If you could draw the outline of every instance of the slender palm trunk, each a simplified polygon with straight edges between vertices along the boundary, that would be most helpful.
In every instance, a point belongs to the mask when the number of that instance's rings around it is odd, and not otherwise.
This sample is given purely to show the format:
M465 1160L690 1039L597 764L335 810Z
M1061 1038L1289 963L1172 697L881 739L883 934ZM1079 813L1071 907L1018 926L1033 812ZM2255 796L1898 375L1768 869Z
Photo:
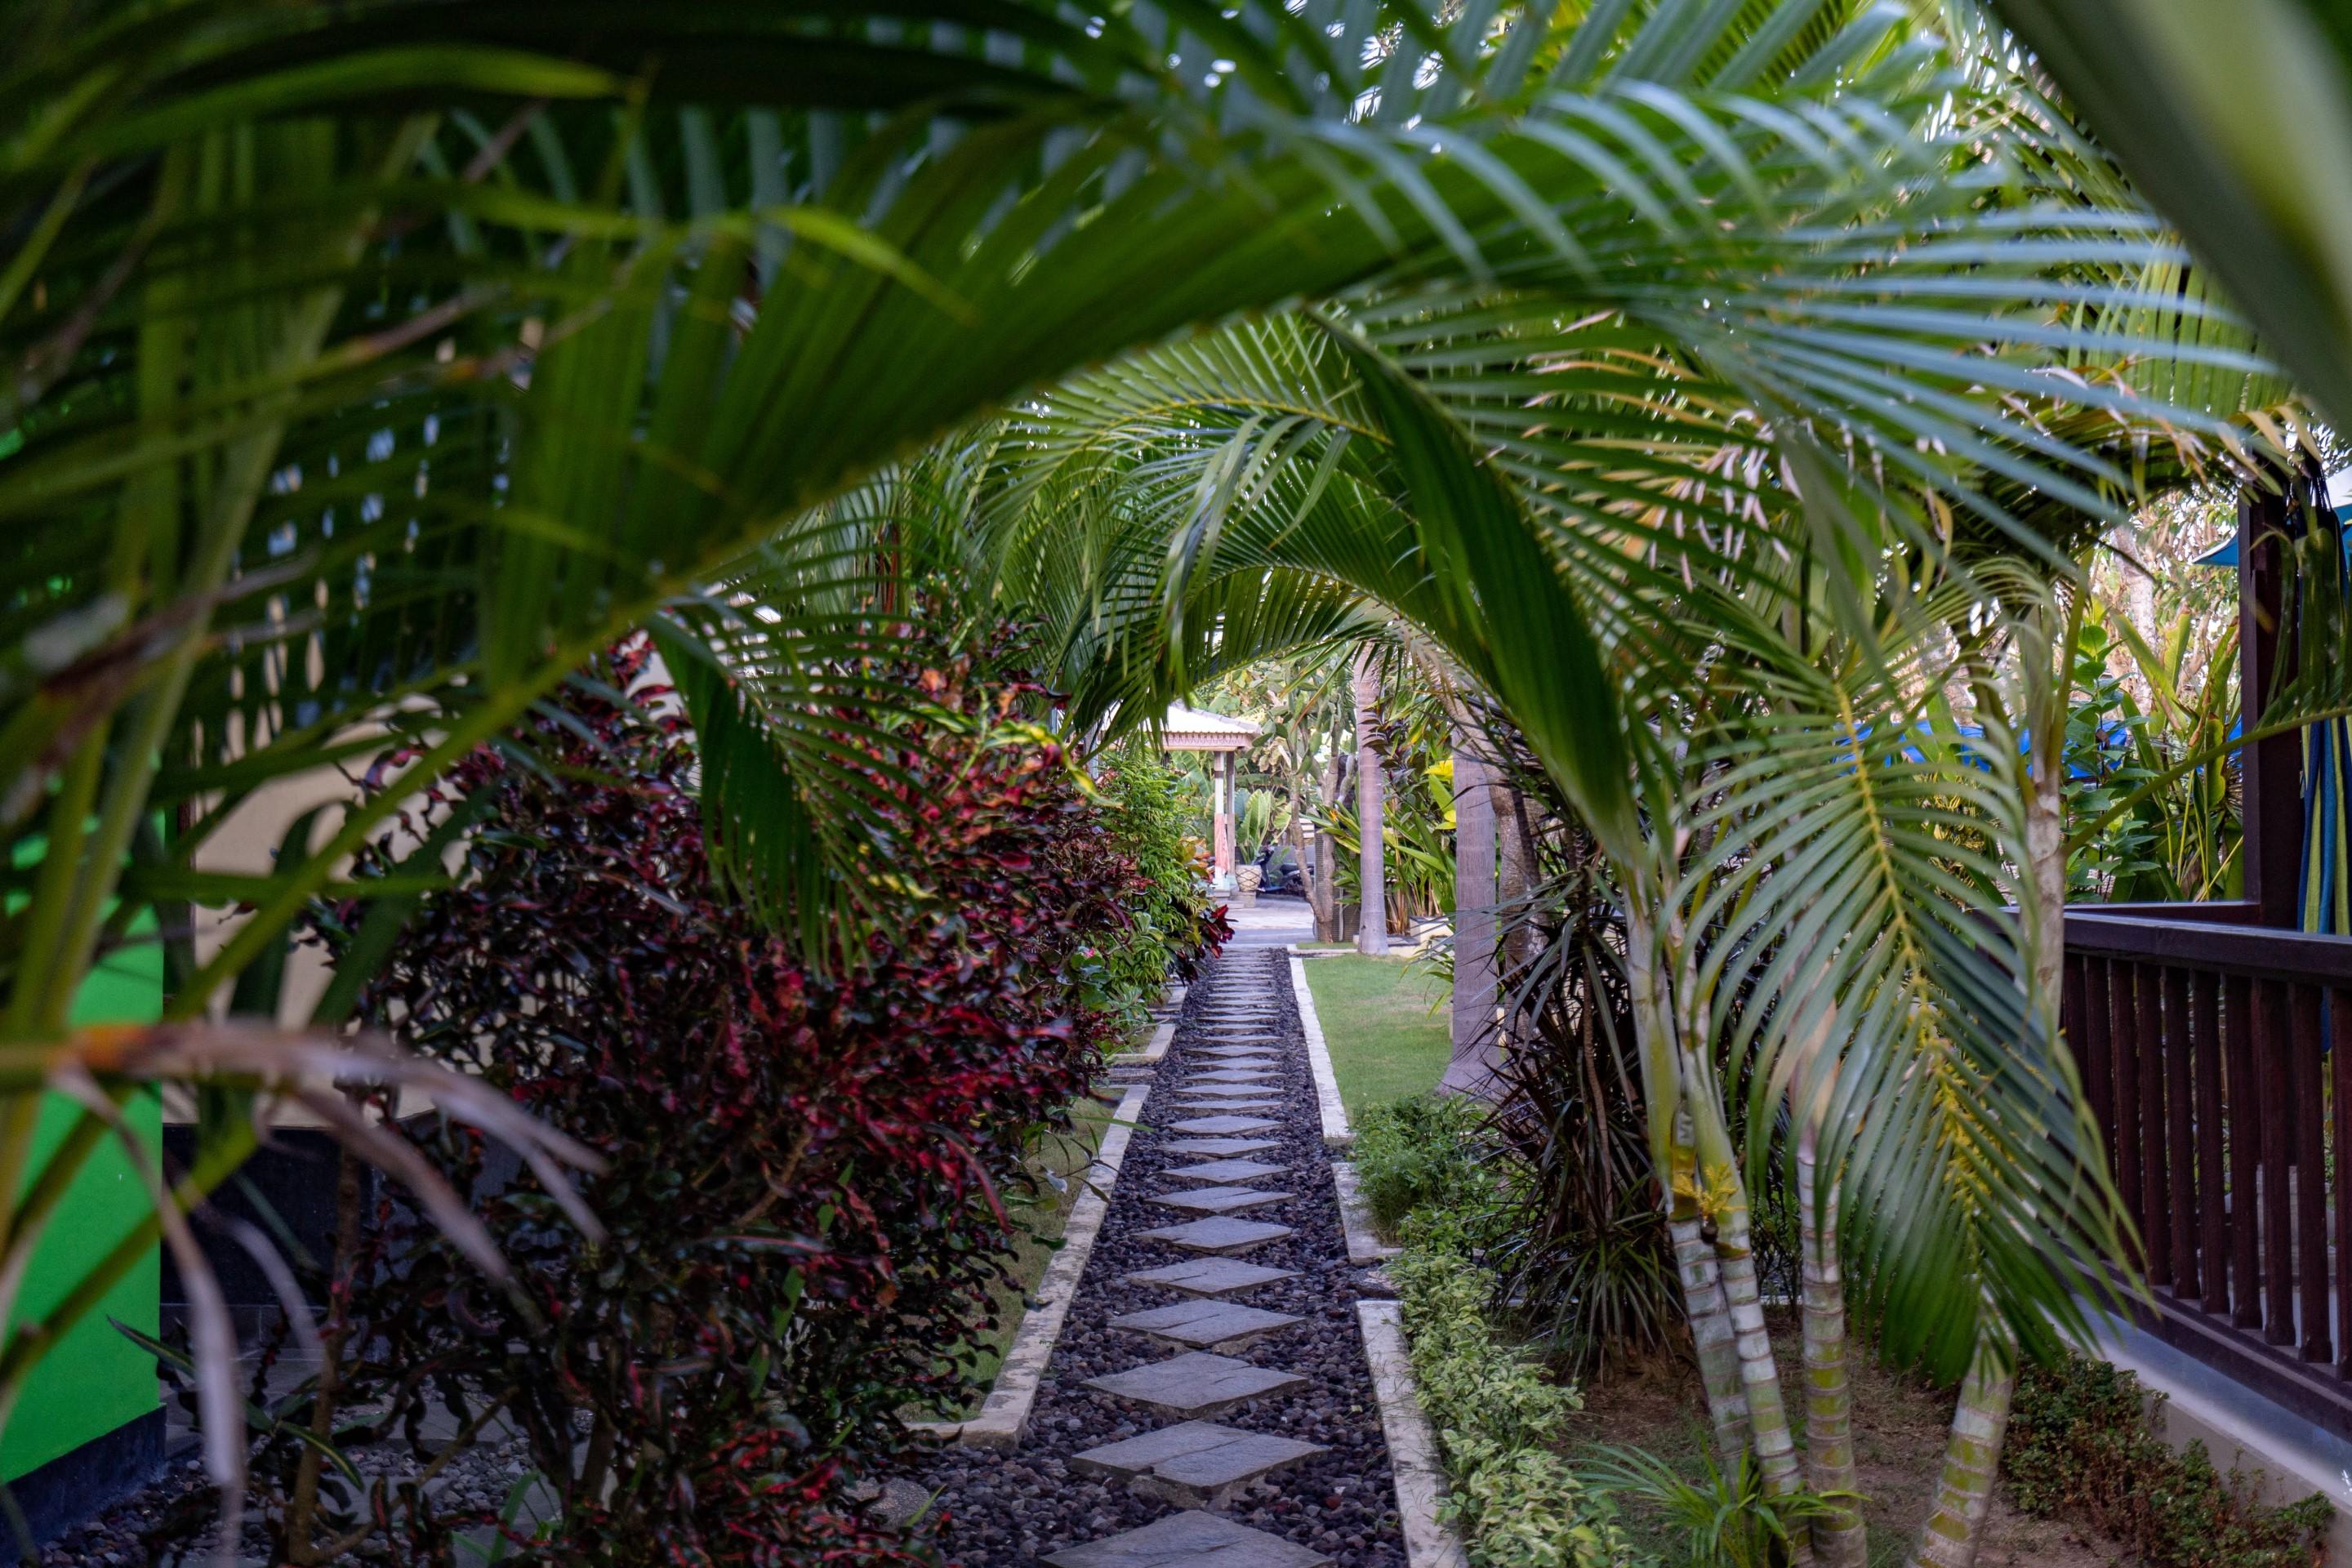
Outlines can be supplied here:
M1330 832L1318 829L1314 847L1312 873L1308 889L1319 942L1340 941L1337 849ZM1344 761L1339 752L1336 728L1332 737L1332 754L1326 763L1322 777L1322 799L1328 807L1339 802L1344 775Z
M1643 1073L1654 1163L1668 1222L1669 1236L1705 1391L1714 1443L1726 1468L1736 1472L1750 1445L1748 1414L1734 1327L1711 1221L1706 1208L1695 1121L1675 1062L1677 1053L1653 928L1628 882L1627 925L1629 998Z
M1786 1496L1800 1489L1801 1476L1784 1394L1763 1312L1753 1247L1751 1211L1741 1166L1724 1112L1722 1091L1703 1043L1712 1038L1698 999L1700 989L1695 944L1687 941L1677 914L1670 916L1665 929L1680 967L1681 983L1675 989L1675 1022L1683 1093L1693 1119L1698 1174L1716 1232L1714 1239L1742 1384L1752 1449L1769 1496Z
M1817 1190L1817 1131L1810 1121L1799 1133L1795 1169L1801 1227L1807 1447L1805 1470L1808 1488L1819 1494L1855 1493L1858 1489L1852 1427L1852 1394L1846 1369L1847 1323L1838 1237L1838 1193L1834 1183ZM1811 1523L1811 1543L1822 1568L1863 1568L1867 1555L1866 1530L1857 1510L1843 1504Z
M2016 1347L1990 1303L1986 1302L1975 1352L1957 1405L1948 1437L1935 1507L1915 1543L1906 1568L1973 1568L1990 1507L2016 1380Z
M1784 1496L1800 1489L1801 1477L1784 1394L1762 1310L1746 1194L1725 1135L1720 1153L1713 1149L1701 1106L1701 1171L1715 1178L1727 1197L1720 1206L1715 1248L1719 1258L1726 1307L1735 1336L1735 1347L1750 1431L1749 1438L1768 1495ZM1729 1183L1722 1183L1719 1172L1730 1172Z
M1456 871L1453 915L1454 974L1450 1021L1450 1060L1438 1086L1441 1093L1493 1096L1499 1057L1495 1017L1499 991L1495 906L1496 900L1496 816L1491 771L1478 752L1478 739L1466 721L1457 719L1454 766Z
M1360 842L1360 927L1356 941L1359 952L1370 955L1385 955L1389 950L1383 853L1383 770L1374 738L1380 689L1377 650L1368 642L1357 653L1352 680L1358 760L1358 792Z

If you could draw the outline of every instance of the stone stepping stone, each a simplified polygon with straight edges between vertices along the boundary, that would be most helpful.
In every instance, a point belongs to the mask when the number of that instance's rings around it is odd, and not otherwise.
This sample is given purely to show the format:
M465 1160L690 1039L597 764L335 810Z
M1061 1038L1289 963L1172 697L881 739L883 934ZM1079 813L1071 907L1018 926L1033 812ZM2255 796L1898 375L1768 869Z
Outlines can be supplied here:
M1286 1173L1287 1167L1247 1159L1232 1158L1214 1161L1200 1165L1170 1169L1162 1173L1171 1177L1219 1184L1244 1183L1266 1176Z
M1282 1102L1275 1100L1230 1101L1194 1100L1180 1100L1176 1110L1193 1116L1208 1112L1279 1113L1286 1109Z
M1234 1100L1262 1098L1268 1092L1264 1087L1253 1084L1225 1083L1185 1085L1181 1090L1184 1095L1200 1099Z
M1135 1370L1087 1378L1079 1386L1187 1417L1222 1415L1237 1405L1305 1387L1308 1381L1297 1373L1282 1373L1201 1350L1190 1350L1163 1361L1150 1361Z
M1244 1155L1280 1149L1281 1145L1277 1141L1229 1136L1225 1137L1202 1137L1173 1140L1165 1146L1171 1153L1190 1156L1210 1155L1222 1157Z
M1322 1447L1269 1434L1255 1433L1204 1421L1189 1421L1073 1455L1068 1463L1075 1471L1120 1477L1136 1491L1186 1507L1220 1508L1250 1484L1275 1471L1328 1451Z
M1300 1317L1227 1301L1203 1299L1189 1300L1124 1315L1111 1320L1112 1329L1139 1332L1183 1349L1229 1352L1305 1321Z
M1112 1537L1062 1549L1042 1559L1052 1568L1327 1568L1331 1560L1305 1547L1212 1513L1188 1510Z
M1276 1076L1270 1064L1264 1068L1228 1067L1211 1069L1197 1073L1184 1080L1186 1088L1208 1084L1240 1084L1259 1083Z
M1192 1251L1213 1254L1232 1254L1252 1249L1294 1235L1291 1227L1266 1222L1252 1221L1220 1215L1195 1220L1181 1225L1155 1228L1139 1233L1142 1239L1167 1242Z
M1223 1185L1172 1193L1153 1197L1150 1201L1163 1205L1202 1214L1221 1214L1237 1212L1290 1199L1295 1194L1286 1192L1268 1191L1236 1185Z
M1223 1297L1297 1276L1297 1271L1246 1263L1234 1258L1203 1258L1127 1275L1124 1282L1169 1288L1192 1296L1205 1298Z
M1220 1046L1195 1047L1198 1054L1219 1059L1221 1063L1249 1059L1268 1060L1261 1047L1247 1046Z
M1259 1131L1279 1127L1278 1121L1261 1117L1231 1114L1196 1118L1173 1123L1167 1130L1189 1135L1217 1136Z

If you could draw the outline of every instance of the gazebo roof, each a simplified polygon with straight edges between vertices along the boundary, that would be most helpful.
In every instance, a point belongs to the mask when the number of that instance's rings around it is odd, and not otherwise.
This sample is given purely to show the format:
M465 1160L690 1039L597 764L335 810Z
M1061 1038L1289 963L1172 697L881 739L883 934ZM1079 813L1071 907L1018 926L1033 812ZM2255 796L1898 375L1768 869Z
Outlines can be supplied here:
M1259 734L1262 727L1252 721L1193 709L1181 704L1171 704L1162 721L1162 749L1171 751L1234 752L1246 748Z

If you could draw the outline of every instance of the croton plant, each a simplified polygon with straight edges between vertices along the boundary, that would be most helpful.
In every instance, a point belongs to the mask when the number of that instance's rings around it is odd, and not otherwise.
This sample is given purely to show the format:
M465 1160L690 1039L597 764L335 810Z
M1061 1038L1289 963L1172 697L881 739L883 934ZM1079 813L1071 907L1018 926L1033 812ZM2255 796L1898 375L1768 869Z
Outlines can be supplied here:
M470 817L457 885L426 898L364 998L363 1016L415 1050L488 1079L609 1162L584 1191L611 1235L590 1246L537 1184L462 1127L428 1115L404 1123L418 1152L478 1196L475 1210L522 1282L512 1296L486 1288L442 1229L387 1205L348 1216L329 1300L334 1409L296 1408L257 1461L256 1516L291 1561L333 1547L373 1562L446 1562L459 1533L503 1533L509 1562L751 1564L895 1561L920 1550L856 1501L858 1484L913 1442L901 1414L961 1403L1017 1237L1004 1203L1039 1135L1066 1129L1119 1026L1095 955L1124 931L1139 873L1103 826L1104 805L1058 745L1020 715L1042 700L1001 652L933 655L902 671L921 703L859 732L884 808L893 901L852 961L819 970L714 888L696 800L694 736L648 677L646 645L625 646L521 734L477 752L401 826L409 843L461 811ZM415 1480L337 1484L334 1460L290 1430L315 1426L351 1445L405 1439L425 1465L452 1432L527 1443L540 1501L499 1516L446 1505ZM355 911L322 910L320 931L333 947Z

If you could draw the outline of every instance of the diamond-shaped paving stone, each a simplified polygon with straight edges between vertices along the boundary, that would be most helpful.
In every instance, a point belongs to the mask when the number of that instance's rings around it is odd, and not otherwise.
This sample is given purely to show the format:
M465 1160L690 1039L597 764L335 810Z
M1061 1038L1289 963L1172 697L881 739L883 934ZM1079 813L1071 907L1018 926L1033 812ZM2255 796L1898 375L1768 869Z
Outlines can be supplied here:
M1248 1182L1265 1176L1286 1173L1287 1167L1247 1159L1223 1159L1199 1165L1170 1169L1163 1173L1172 1177L1219 1184Z
M1188 1507L1220 1507L1247 1485L1276 1470L1327 1451L1324 1447L1273 1435L1246 1431L1205 1421L1190 1421L1087 1450L1070 1458L1070 1468L1085 1473L1115 1475L1129 1480L1133 1489Z
M1196 1118L1174 1123L1167 1130L1189 1135L1217 1136L1259 1131L1278 1127L1279 1122L1263 1117L1226 1114Z
M1238 1100L1263 1097L1268 1092L1263 1086L1247 1084L1216 1083L1184 1086L1181 1091L1190 1096L1213 1100Z
M1182 1225L1155 1228L1140 1233L1142 1239L1168 1242L1192 1251L1215 1254L1230 1254L1248 1250L1293 1235L1291 1227L1265 1222L1244 1220L1228 1216L1215 1216L1192 1221Z
M1304 1387L1308 1380L1298 1374L1259 1367L1234 1358L1195 1351L1115 1373L1085 1380L1084 1387L1192 1418L1214 1416L1252 1400Z
M1202 1137L1174 1140L1166 1144L1167 1151L1172 1154L1187 1156L1228 1156L1244 1155L1276 1150L1281 1146L1277 1141L1254 1138L1227 1136L1223 1137Z
M1219 1068L1196 1073L1184 1080L1187 1086L1216 1083L1232 1084L1257 1083L1276 1077L1274 1069L1269 1066L1256 1068L1235 1067Z
M1294 1277L1297 1271L1266 1267L1223 1258L1202 1258L1127 1275L1127 1283L1169 1288L1194 1297L1212 1298L1222 1297Z
M1239 1212L1273 1203L1287 1201L1293 1194L1286 1192L1266 1191L1243 1186L1217 1186L1202 1189L1179 1191L1154 1197L1151 1201L1168 1206L1202 1214L1219 1214Z
M1053 1568L1323 1568L1330 1560L1307 1548L1211 1513L1187 1510L1107 1539L1065 1548L1042 1559Z
M1111 1328L1142 1333L1182 1348L1223 1352L1234 1351L1305 1321L1297 1316L1222 1300L1193 1300L1123 1315L1111 1321Z
M1221 1066L1242 1060L1268 1060L1265 1047L1251 1045L1220 1046L1212 1045L1195 1047L1199 1054L1217 1059Z

